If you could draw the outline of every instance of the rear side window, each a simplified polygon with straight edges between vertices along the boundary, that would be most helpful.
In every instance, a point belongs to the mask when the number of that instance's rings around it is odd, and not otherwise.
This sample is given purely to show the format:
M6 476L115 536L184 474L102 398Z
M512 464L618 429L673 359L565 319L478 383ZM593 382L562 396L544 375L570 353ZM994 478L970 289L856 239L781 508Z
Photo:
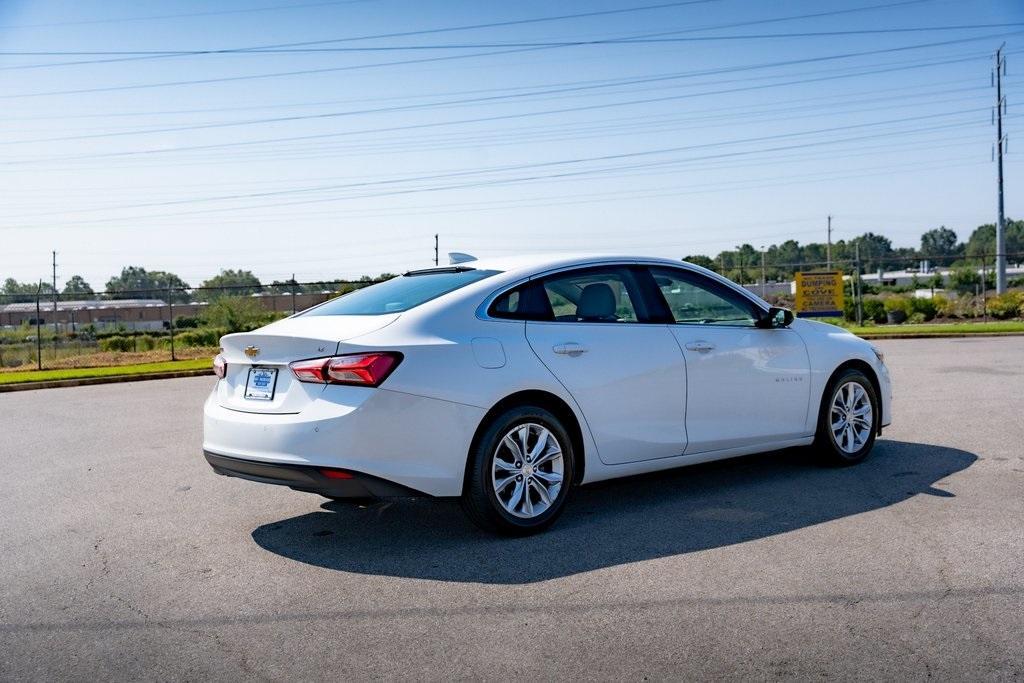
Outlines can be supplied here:
M487 311L490 316L498 318L534 321L602 323L636 323L644 318L643 304L640 300L631 271L624 267L591 267L569 271L526 283L499 296Z
M637 323L639 318L631 291L629 272L623 268L597 268L560 274L543 280L543 287L552 309L555 321L566 322Z
M460 268L414 271L392 279L351 292L307 311L302 315L374 315L403 312L448 293L496 274L501 271L489 270L479 270L460 267Z

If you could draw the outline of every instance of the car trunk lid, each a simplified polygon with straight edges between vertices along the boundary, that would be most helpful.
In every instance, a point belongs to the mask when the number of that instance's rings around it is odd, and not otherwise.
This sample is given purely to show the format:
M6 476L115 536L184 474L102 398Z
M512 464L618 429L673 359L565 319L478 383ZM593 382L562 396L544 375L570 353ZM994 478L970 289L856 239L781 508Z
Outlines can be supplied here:
M287 366L292 361L336 355L340 342L381 329L398 319L399 314L359 316L297 316L276 322L252 332L229 334L221 339L221 353L227 364L225 378L219 382L217 390L219 405L229 409L259 413L298 413L323 391L325 385L298 381Z

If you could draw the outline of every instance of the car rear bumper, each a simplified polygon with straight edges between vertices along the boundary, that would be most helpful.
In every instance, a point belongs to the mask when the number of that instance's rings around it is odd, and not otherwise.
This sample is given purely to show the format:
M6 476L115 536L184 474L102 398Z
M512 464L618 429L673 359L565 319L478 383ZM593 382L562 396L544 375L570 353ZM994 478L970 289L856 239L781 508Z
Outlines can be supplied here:
M421 492L367 474L344 471L349 478L328 477L323 468L263 462L231 457L204 451L205 458L217 474L263 483L286 486L298 490L312 492L335 498L381 498L416 497L426 495Z
M286 468L290 475L243 472L248 478L281 479L273 482L310 490L318 489L323 482L295 481L292 477L326 468L345 470L432 496L460 496L470 444L485 411L476 407L394 391L330 385L298 413L255 413L239 411L220 405L215 391L204 405L204 452L241 461Z

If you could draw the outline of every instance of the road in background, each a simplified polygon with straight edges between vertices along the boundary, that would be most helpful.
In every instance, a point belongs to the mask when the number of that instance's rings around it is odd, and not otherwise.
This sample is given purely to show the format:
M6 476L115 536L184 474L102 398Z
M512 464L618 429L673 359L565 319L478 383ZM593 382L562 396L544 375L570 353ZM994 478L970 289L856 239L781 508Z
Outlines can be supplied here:
M212 380L197 378L0 394L2 474L0 481L0 678L135 679L553 677L680 677L1009 678L1024 675L1024 447L1024 338L880 341L896 381L895 422L863 465L839 470L818 467L804 450L773 453L579 489L556 528L538 537L512 540L488 537L469 525L453 502L405 501L358 507L284 489L215 476L201 457L201 404Z

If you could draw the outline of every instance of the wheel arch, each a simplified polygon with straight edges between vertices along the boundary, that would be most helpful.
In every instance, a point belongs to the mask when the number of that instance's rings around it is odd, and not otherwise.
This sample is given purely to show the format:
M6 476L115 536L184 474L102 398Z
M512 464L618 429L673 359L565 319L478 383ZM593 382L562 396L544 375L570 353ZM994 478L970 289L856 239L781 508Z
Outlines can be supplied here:
M853 358L845 361L835 368L824 385L819 402L817 418L814 425L820 424L821 413L825 408L825 403L828 397L828 392L833 382L839 374L848 369L855 369L863 373L871 383L877 401L880 416L883 408L881 404L882 400L881 386L877 375L873 367L862 359ZM876 434L881 435L882 426L880 417L875 427Z
M493 405L481 419L473 436L467 456L467 477L469 469L468 463L490 421L502 413L512 408L526 405L537 406L548 410L561 420L572 442L574 474L574 484L583 481L585 470L585 444L581 425L574 411L563 399L552 393L542 390L525 390L508 395Z

